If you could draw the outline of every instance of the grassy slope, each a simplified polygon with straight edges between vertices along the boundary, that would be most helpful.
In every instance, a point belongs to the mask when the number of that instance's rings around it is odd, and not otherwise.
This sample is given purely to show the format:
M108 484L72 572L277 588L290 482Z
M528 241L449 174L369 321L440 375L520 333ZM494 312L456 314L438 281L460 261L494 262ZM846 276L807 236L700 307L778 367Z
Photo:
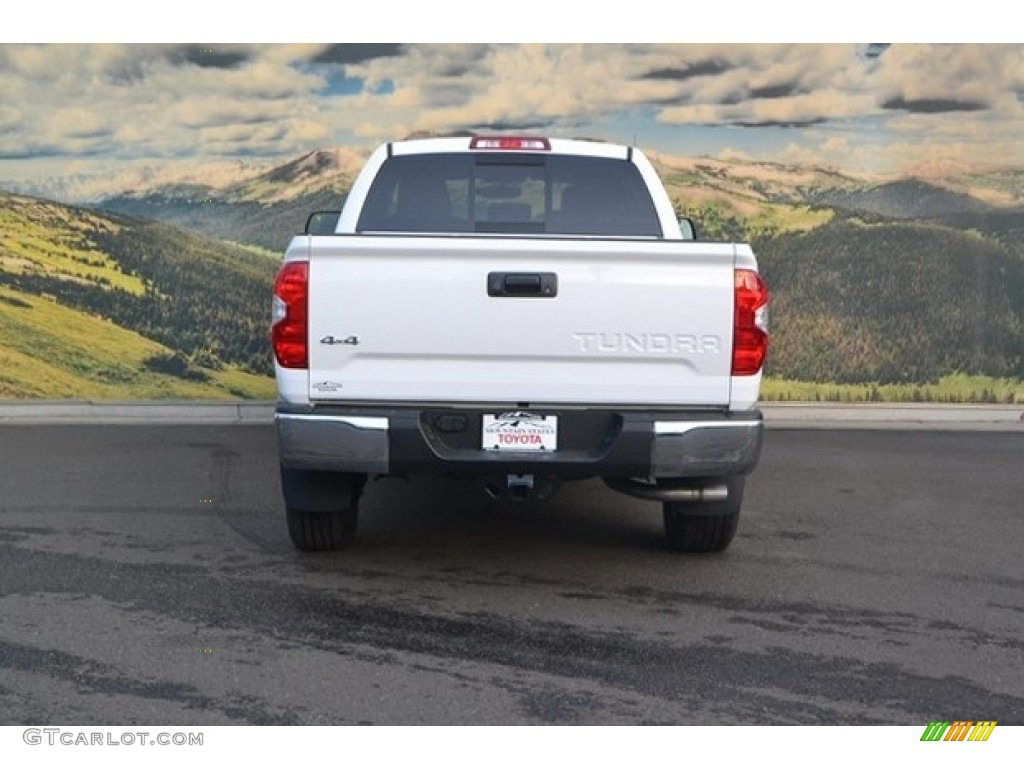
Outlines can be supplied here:
M124 273L110 256L99 249L91 236L97 232L117 233L120 227L109 218L42 200L10 195L1 195L0 204L0 270L15 273L43 273L115 287L137 295L144 293L144 283L137 277Z
M274 386L270 379L230 368L208 372L209 380L205 382L187 381L147 370L143 362L153 355L169 352L167 348L103 319L61 306L46 298L25 295L0 286L0 398L146 399L173 398L234 399L272 399Z
M764 379L761 390L761 400L767 402L791 401L798 402L903 402L1024 404L1024 380L964 374L949 374L929 383L887 384L842 384L799 381L770 377Z
M694 170L683 172L661 169L668 193L678 213L695 219L701 237L709 239L746 240L790 232L808 231L824 225L833 219L834 213L831 209L814 207L803 203L800 195L795 189L784 192L754 179L734 178L720 174L710 173L698 165Z
M191 364L191 372L204 380L180 378L153 370L145 362L154 357L171 357L177 350L92 313L81 304L82 290L92 291L94 295L143 299L147 288L158 293L183 289L164 275L145 276L146 270L127 269L114 251L103 247L102 241L128 236L136 254L145 249L170 270L177 268L187 276L197 269L196 257L212 268L211 279L236 286L261 284L273 270L264 256L225 247L155 225L113 219L98 213L43 200L0 193L0 275L16 281L47 281L44 295L11 285L0 285L0 398L153 399L157 398L266 399L274 396L272 379L226 364L203 369ZM244 341L265 349L264 305L246 300L244 308L254 319ZM208 329L208 339L226 331L237 310L225 298L224 310L232 314L215 329ZM182 322L189 323L195 309L172 296L168 300L184 312Z

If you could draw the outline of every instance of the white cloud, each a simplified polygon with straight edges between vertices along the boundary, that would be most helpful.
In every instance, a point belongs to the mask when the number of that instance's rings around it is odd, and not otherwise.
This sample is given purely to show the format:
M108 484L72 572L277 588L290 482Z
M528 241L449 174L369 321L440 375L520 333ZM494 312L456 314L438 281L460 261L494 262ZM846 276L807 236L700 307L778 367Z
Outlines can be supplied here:
M988 45L895 45L871 60L860 45L575 44L450 45L410 44L386 57L330 67L311 64L324 45L231 45L212 50L178 45L0 45L0 177L31 174L32 155L113 165L131 159L146 163L174 157L181 162L211 162L246 154L258 159L293 155L317 147L394 139L420 129L441 132L474 127L533 127L554 133L600 135L595 126L631 126L624 135L654 120L662 125L649 133L670 138L672 126L734 126L721 143L760 157L784 147L781 158L812 157L861 163L874 151L878 162L900 163L898 148L908 157L945 151L980 157L998 148L1003 158L1021 163L1024 116L1024 47ZM790 127L783 144L759 151L759 129L754 126ZM365 81L363 93L343 95L326 91L343 77ZM653 148L679 152L679 145Z
M99 152L142 158L205 156L214 160L219 153L286 154L306 150L309 142L329 139L327 127L317 123L315 94L324 84L324 76L289 65L316 50L305 46L236 46L205 49L194 46L57 45L53 46L2 46L0 64L0 93L5 103L19 104L16 115L5 109L0 117L0 157L36 154L73 156Z
M849 138L843 136L831 136L824 141L820 146L823 153L834 155L847 152L850 146Z
M890 48L882 58L875 77L875 84L882 98L899 98L910 102L935 101L978 102L988 105L998 103L1006 95L1024 90L1024 47L1017 45L896 45Z

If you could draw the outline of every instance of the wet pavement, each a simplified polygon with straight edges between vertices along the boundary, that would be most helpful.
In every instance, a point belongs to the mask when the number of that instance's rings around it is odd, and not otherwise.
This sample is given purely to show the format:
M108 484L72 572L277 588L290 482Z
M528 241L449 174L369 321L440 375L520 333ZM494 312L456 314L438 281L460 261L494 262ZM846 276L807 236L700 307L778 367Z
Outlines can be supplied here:
M360 539L351 551L312 556L292 550L281 507L273 430L265 425L231 426L2 426L0 437L0 724L436 724L573 723L922 724L939 718L1024 723L1024 433L769 430L761 466L748 483L738 537L722 556L680 556L664 548L659 506L614 494L597 481L570 484L548 502L524 505L491 502L467 483L425 478L371 482L363 499Z

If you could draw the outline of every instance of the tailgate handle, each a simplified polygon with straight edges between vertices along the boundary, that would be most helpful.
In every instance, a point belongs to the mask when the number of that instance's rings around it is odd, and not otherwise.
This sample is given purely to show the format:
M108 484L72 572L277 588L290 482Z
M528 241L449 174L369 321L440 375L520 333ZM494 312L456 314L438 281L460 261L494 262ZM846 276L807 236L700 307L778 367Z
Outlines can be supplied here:
M494 297L526 297L549 298L557 297L557 275L553 273L531 273L491 272L488 276L487 285L488 295Z

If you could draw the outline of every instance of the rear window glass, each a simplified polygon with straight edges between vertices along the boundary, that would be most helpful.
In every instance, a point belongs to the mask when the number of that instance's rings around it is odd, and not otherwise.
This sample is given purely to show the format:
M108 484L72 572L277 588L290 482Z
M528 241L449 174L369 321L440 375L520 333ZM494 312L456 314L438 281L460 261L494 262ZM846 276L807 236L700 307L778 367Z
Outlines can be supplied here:
M649 192L636 166L629 161L605 158L515 153L456 153L396 156L388 159L377 175L367 197L357 227L358 231L455 233L507 233L661 237L661 229Z

